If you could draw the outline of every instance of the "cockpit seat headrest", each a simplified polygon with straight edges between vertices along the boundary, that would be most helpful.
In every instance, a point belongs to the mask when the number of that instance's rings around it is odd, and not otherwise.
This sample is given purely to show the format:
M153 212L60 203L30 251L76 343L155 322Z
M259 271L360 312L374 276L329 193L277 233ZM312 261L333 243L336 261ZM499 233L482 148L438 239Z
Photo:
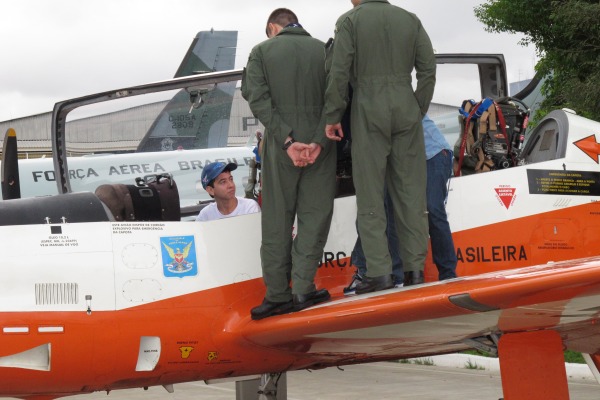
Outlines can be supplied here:
M136 185L112 184L101 185L94 192L112 213L116 221L177 221L181 220L180 201L176 184L169 174L155 175L145 181L140 178L136 178Z

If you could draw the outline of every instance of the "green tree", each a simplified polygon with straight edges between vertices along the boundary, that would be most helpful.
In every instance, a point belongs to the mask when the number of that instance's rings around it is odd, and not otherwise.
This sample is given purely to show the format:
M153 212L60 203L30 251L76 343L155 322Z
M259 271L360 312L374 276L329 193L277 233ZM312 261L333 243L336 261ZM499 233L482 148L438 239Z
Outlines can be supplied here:
M600 2L596 0L487 0L487 2L475 8L475 15L486 27L489 32L523 33L525 37L519 42L524 45L533 44L540 59L536 67L537 73L543 75L552 74L543 88L546 98L542 105L541 115L555 108L567 107L576 110L579 114L595 120L600 120Z

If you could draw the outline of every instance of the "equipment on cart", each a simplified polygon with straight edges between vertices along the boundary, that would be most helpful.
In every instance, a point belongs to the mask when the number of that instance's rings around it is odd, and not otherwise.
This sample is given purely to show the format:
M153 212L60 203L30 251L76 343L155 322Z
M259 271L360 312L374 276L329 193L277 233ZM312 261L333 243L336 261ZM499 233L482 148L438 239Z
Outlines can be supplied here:
M506 97L495 100L486 98L477 103L473 100L465 100L459 110L459 117L461 132L455 147L455 175L484 172L512 167L523 163L521 156L527 126L529 118L529 109L522 101L515 98Z

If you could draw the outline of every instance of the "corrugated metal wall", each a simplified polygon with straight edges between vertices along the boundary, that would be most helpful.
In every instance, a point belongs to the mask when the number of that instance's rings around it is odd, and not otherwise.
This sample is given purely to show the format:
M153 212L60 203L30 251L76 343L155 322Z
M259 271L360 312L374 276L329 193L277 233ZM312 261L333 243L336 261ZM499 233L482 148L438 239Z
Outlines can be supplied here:
M137 146L167 102L163 101L131 108L98 116L84 118L68 122L66 131L68 147L68 152L79 153L90 153L120 151L134 151ZM16 130L18 141L19 153L34 153L38 152L47 154L51 153L51 124L52 112L0 122L0 144L7 129L12 128Z

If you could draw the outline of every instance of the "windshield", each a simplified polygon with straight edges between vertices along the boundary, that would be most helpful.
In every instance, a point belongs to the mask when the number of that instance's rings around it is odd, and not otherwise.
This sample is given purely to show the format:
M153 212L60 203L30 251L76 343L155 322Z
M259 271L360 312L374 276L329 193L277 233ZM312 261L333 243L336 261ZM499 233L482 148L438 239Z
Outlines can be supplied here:
M53 120L53 132L54 160L56 173L38 172L38 181L52 182L64 193L72 191L94 191L100 184L111 183L135 184L136 178L148 179L156 174L171 174L178 184L183 207L210 198L199 183L203 165L218 160L237 163L238 167L234 174L238 195L243 195L249 172L248 167L254 158L253 149L256 143L256 131L263 129L240 94L241 71L228 71L183 78L98 94L56 104Z

